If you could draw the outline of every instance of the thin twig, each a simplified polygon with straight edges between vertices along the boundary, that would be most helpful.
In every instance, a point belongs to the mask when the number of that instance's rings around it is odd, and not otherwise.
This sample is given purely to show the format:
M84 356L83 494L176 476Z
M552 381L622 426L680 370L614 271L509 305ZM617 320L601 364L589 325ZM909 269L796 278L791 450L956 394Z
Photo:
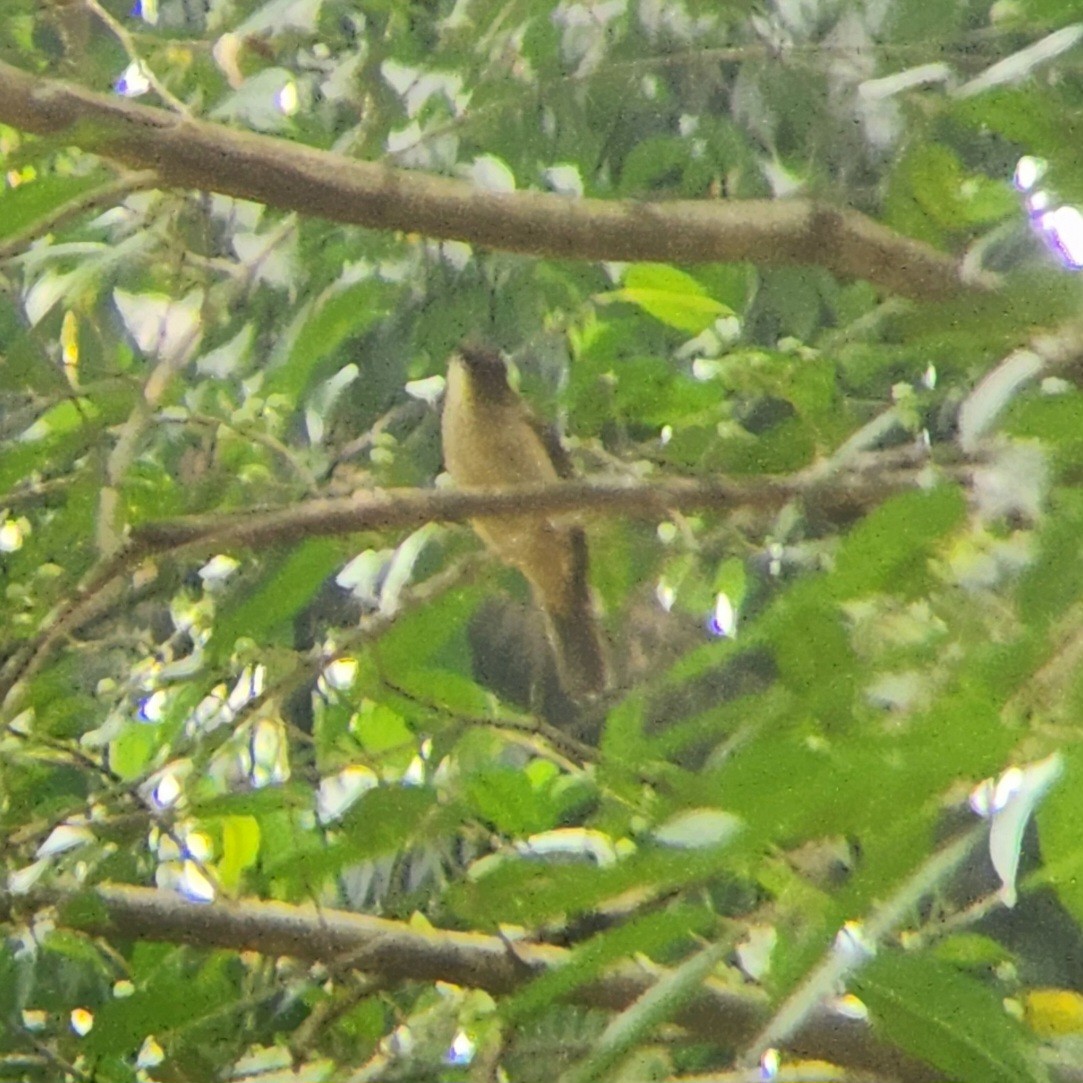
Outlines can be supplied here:
M182 116L190 116L190 110L182 101L174 96L157 77L136 49L132 36L118 21L95 0L81 0L85 7L92 12L112 33L122 47L131 63L137 65L140 71L146 78L150 86L163 101Z

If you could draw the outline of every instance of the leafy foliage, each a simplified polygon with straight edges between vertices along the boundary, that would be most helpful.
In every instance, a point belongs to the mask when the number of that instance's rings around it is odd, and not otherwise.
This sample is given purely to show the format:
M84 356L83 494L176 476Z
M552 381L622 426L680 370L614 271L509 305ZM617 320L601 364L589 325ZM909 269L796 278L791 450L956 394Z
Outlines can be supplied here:
M1083 430L1077 280L1033 232L1043 206L1083 198L1075 6L1046 0L994 5L820 3L270 0L15 3L0 10L0 61L116 96L140 91L183 129L178 113L492 190L494 210L535 190L628 203L627 230L671 204L803 195L864 211L884 227L998 276L995 288L915 303L817 265L781 266L765 228L761 260L696 266L534 259L453 241L364 230L203 191L160 187L87 150L93 131L34 137L11 116L1 81L0 308L1 851L8 889L0 895L0 1078L97 1080L495 1078L635 1079L728 1069L769 1033L786 1052L844 988L815 985L846 921L868 922L880 939L839 973L870 1014L858 1040L812 1049L849 1067L968 1081L1054 1079L1062 1030L1034 1012L1083 985L1079 754ZM524 583L480 554L469 529L402 518L362 532L294 527L253 540L242 529L346 495L440 484L439 390L448 352L467 336L505 349L525 397L564 428L581 474L649 486L730 476L752 497L680 510L646 494L639 514L585 516L614 673L612 694L584 709L543 686ZM1060 750L1062 773L1023 839L1019 903L1009 914L984 849L926 883L924 873L977 782ZM424 940L435 928L475 933L513 977L437 982L435 964L336 957L316 918L339 907L385 918ZM200 910L230 899L304 905L316 951L199 940ZM109 911L100 884L150 885L190 906L190 931L95 935ZM739 999L731 1033L697 1031L695 999L705 987ZM632 1007L606 984L633 958L660 977ZM1022 154L1046 159L1040 202L1010 182ZM1006 387L995 375L1024 346L1038 358L1028 378ZM539 940L568 950L549 969L518 957ZM795 476L786 500L769 498L778 475Z

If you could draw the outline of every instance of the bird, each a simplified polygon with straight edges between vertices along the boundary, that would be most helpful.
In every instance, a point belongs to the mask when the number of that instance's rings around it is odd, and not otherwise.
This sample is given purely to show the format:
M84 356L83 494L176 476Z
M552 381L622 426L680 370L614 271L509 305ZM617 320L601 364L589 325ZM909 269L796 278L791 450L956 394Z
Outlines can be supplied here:
M507 366L499 351L475 344L462 344L449 358L441 427L444 466L456 486L464 490L547 484L571 476L571 462L554 434L547 434L531 413L520 394L509 383ZM510 515L472 519L472 529L496 557L522 574L530 584L533 601L542 612L560 683L574 701L594 700L607 689L608 671L603 635L589 582L587 538L582 527L558 516Z

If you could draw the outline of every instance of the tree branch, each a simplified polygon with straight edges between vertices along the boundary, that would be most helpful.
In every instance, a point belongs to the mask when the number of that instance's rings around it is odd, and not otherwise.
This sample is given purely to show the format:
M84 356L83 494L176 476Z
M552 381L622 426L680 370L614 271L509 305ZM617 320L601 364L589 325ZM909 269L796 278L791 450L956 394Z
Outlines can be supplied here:
M516 942L513 950L505 939L473 933L420 930L408 924L349 912L255 901L194 904L173 893L131 886L100 886L89 892L47 888L28 897L0 894L0 920L12 921L44 907L55 907L57 924L113 939L155 941L283 956L340 967L346 964L389 981L443 981L504 995L570 961L570 950L528 942ZM868 1026L822 1012L807 1021L794 1039L804 1056L821 1057L911 1083L934 1083L943 1076L878 1039ZM674 1020L711 1043L729 1048L747 1041L769 1018L769 1004L757 990L728 988L708 980ZM670 972L626 962L577 987L570 995L574 1002L596 1008L621 1011L643 996Z
M311 500L270 511L188 517L134 528L128 551L132 562L160 553L195 548L210 550L291 543L314 536L413 528L428 522L458 522L489 515L547 515L564 513L594 516L630 515L645 518L666 518L671 512L705 509L728 513L740 508L774 510L795 499L806 499L845 517L874 506L894 492L922 482L919 471L931 461L924 450L909 447L866 457L843 472L826 477L810 472L783 477L758 477L747 480L722 477L664 479L632 483L591 480L563 482L552 485L468 491L437 489L363 490L346 497ZM941 468L947 477L967 484L971 468L964 464Z
M728 513L740 508L774 510L797 498L816 502L819 513L846 519L877 505L893 492L927 483L928 452L909 446L857 458L844 469L826 476L817 469L786 477L675 479L634 483L595 481L563 482L555 485L468 492L434 489L364 490L347 497L310 500L274 510L193 516L135 527L126 546L99 567L68 604L56 612L38 636L9 658L0 671L0 704L12 709L18 698L11 693L41 666L57 643L103 615L124 596L127 575L149 557L188 551L211 552L289 544L311 537L413 528L432 521L455 522L492 514L543 515L558 513L666 518L671 512L706 508ZM969 486L973 467L965 462L939 467L944 476Z
M97 93L0 63L0 121L30 133L62 136L72 144L134 168L155 170L162 186L212 191L330 220L382 230L404 231L522 254L584 260L642 260L683 263L751 261L763 266L819 265L843 279L861 278L913 299L942 299L977 287L964 281L957 261L927 245L898 234L855 211L798 199L775 201L648 201L577 199L535 191L494 194L462 181L350 159L285 140L241 131Z

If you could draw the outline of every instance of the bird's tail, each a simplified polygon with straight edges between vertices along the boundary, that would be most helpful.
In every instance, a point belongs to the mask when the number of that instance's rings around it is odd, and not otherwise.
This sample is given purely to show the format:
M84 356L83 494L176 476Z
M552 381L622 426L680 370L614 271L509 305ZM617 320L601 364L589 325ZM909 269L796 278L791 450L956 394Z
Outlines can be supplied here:
M552 630L559 676L566 692L574 698L598 695L605 690L607 683L607 668L597 619L593 612L573 612L548 615Z
M548 606L546 613L552 637L559 675L565 691L574 698L594 696L604 692L608 683L608 667L601 626L595 609L587 575L587 552L585 535L580 528L570 531L575 570L561 606Z

